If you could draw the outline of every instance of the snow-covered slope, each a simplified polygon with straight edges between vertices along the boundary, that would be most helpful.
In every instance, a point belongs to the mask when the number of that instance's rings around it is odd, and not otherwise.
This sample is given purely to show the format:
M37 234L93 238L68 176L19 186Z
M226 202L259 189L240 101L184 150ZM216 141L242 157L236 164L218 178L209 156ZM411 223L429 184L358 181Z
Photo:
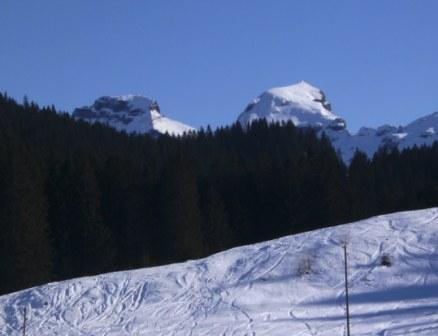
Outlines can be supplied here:
M252 101L238 118L239 122L245 126L258 119L265 119L269 122L283 122L292 121L296 126L303 127L309 126L315 128L320 133L324 132L330 139L345 161L349 162L357 149L361 150L371 156L382 146L397 147L401 149L414 146L429 145L438 140L438 112L419 119L403 127L397 127L385 125L376 129L363 127L357 134L352 134L347 130L345 120L335 115L331 110L331 106L326 100L325 94L319 89L303 81L297 84L285 87L271 89L263 93Z
M438 208L406 212L377 217L351 224L304 233L254 245L236 248L204 259L161 267L108 274L50 284L0 297L0 335L19 335L22 322L21 311L25 306L28 310L27 335L135 336L178 335L302 335L345 335L344 281L342 244L346 239L348 243L351 314L351 335L405 335L427 336L438 335Z
M397 137L400 139L399 143L399 147L404 148L409 147L413 145L429 145L438 140L438 111L432 114L418 119L410 123L401 129Z
M146 97L133 95L111 97L105 96L99 98L89 107L76 108L73 113L73 117L84 120L91 123L98 122L108 125L119 130L123 130L129 133L153 133L157 132L163 134L168 133L172 135L180 135L195 130L194 128L174 120L169 119L161 114L157 102L153 101Z

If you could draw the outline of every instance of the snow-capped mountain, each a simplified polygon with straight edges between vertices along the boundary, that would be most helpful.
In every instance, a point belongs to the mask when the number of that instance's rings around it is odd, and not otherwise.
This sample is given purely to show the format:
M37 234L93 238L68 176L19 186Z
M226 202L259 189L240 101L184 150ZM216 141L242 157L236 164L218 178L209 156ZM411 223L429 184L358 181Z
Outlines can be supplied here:
M263 93L252 101L238 119L240 123L245 125L255 120L263 118L270 122L284 122L291 121L297 126L307 126L319 129L326 128L337 130L341 130L345 128L345 122L340 118L331 112L331 108L330 103L326 101L324 93L320 90L303 81L298 84L290 86L271 89Z
M290 121L300 127L313 127L320 133L324 132L330 139L335 147L341 154L345 162L349 162L357 149L366 153L371 157L381 146L397 147L401 149L414 146L429 145L438 140L438 112L419 119L403 127L397 127L386 125L376 128L361 128L357 134L351 134L347 129L345 120L334 114L331 110L331 105L327 101L324 92L303 81L297 84L290 86L270 89L254 99L238 117L238 121L245 126L258 119L265 119L269 122L285 122Z
M115 336L142 335L233 335L237 336L252 335L313 335L322 336L345 335L345 301L343 243L347 241L351 324L351 335L403 335L430 336L438 334L438 208L407 212L376 217L350 224L308 232L271 241L237 248L199 260L159 267L75 279L41 286L0 297L0 335L22 335L22 308L27 308L27 335L51 336L56 335L84 336L99 335Z
M117 96L113 97L105 96L99 98L89 107L76 108L73 113L73 117L77 119L81 119L91 123L98 122L105 124L119 130L123 130L129 133L157 133L174 135L178 136L196 129L177 121L167 118L161 114L159 106L157 102L143 96L133 95L126 95L124 96Z

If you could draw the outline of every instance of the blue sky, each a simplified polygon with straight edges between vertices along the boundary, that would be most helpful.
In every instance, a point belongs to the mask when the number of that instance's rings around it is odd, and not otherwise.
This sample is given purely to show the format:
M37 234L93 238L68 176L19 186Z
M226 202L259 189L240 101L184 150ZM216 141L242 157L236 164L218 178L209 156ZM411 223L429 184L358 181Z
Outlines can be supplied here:
M233 122L249 101L266 89L305 80L325 91L335 113L347 119L350 129L357 130L361 125L376 126L384 123L401 124L438 110L438 1L377 0L373 1L344 0L270 0L112 0L100 1L78 0L73 1L45 0L0 0L0 89L20 100L26 94L41 105L52 104L70 112L74 107L89 104L98 96L137 93L157 99L165 115L195 126L217 126Z

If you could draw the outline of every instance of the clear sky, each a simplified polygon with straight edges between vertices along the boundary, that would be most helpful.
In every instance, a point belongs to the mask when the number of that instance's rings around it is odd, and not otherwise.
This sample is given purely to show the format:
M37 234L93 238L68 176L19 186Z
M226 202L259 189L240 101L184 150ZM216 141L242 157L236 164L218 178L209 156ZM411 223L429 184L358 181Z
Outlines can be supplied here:
M101 1L79 0L70 1L48 0L0 0L0 89L20 100L26 94L41 105L52 104L63 110L72 111L74 107L90 104L100 95L142 94L157 99L164 114L194 126L221 125L233 122L250 100L268 88L286 85L305 80L325 91L335 113L345 118L353 132L363 125L376 126L384 123L401 124L438 110L438 0L348 0L300 0L109 0Z

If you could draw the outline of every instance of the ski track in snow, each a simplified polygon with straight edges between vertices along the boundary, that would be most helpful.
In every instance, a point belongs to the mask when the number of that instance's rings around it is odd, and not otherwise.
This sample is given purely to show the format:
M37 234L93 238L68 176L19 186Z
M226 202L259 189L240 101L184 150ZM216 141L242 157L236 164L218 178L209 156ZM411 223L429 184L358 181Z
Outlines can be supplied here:
M61 335L78 336L143 336L161 335L184 336L206 335L237 336L287 335L316 336L345 334L345 297L342 242L347 240L348 251L351 328L352 335L373 335L386 336L407 335L438 336L438 208L406 212L376 217L355 223L305 233L258 244L236 248L204 259L166 266L87 277L49 284L0 297L0 336L21 335L23 307L28 309L27 336ZM380 265L383 254L389 256L392 265L387 267Z

